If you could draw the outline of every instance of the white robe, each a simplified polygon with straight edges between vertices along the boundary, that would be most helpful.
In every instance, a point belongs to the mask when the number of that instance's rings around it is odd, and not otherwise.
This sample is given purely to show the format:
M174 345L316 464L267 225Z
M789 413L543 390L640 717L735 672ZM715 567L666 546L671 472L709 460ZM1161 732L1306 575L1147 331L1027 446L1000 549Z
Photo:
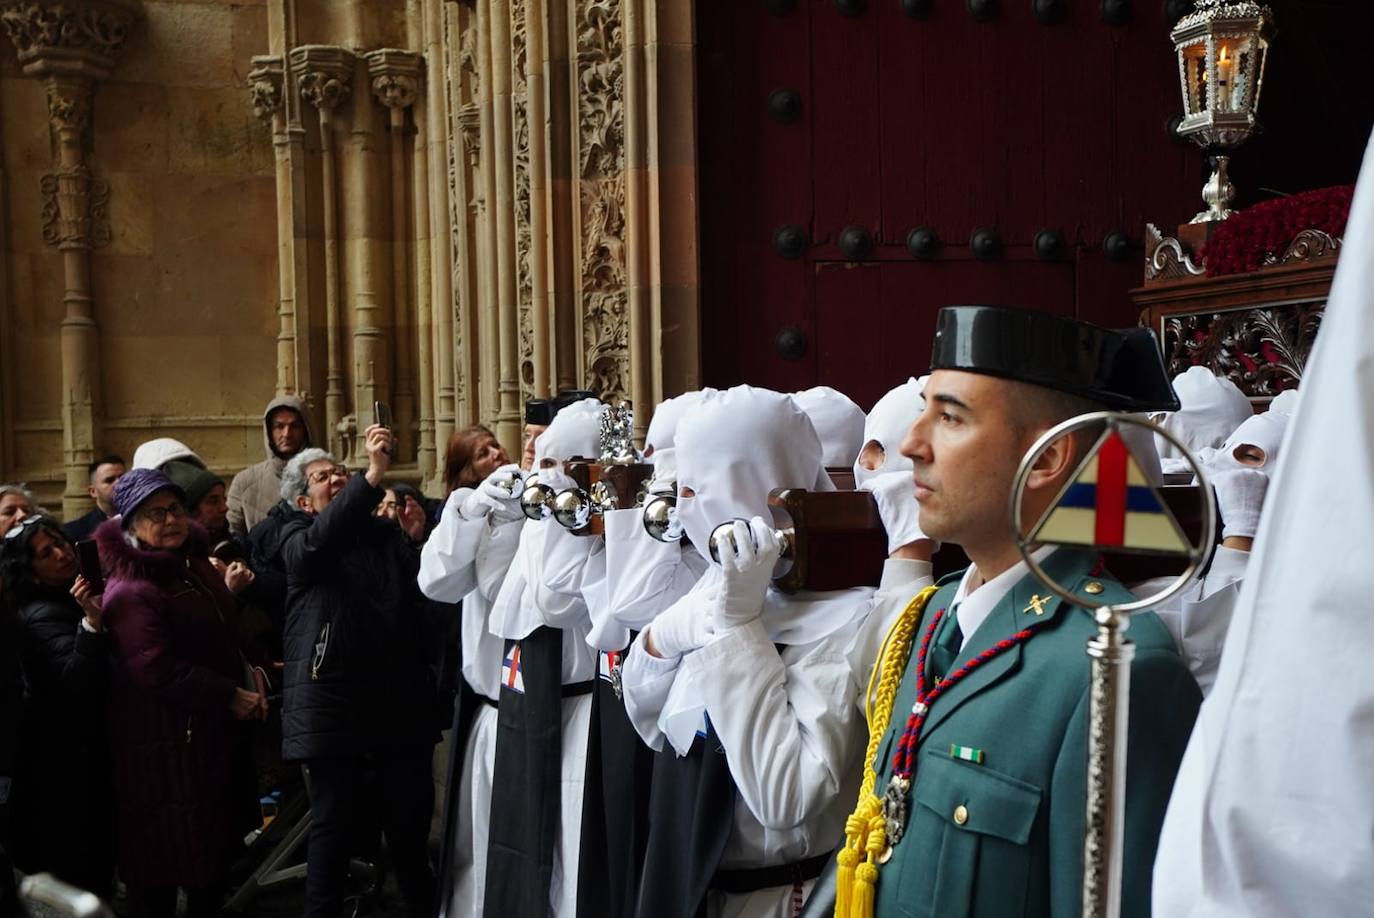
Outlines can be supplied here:
M1248 552L1218 546L1207 573L1187 586L1180 594L1154 610L1171 634L1205 698L1212 690L1236 603L1242 587L1250 556ZM1174 577L1153 579L1131 587L1132 593L1141 598L1155 594L1172 583Z
M1374 143L1366 157L1328 304L1273 479L1213 690L1202 708L1169 803L1154 871L1154 914L1163 918L1256 918L1369 915L1374 907L1374 638L1370 617L1374 572L1367 559L1374 542L1374 246Z
M465 519L459 509L471 489L463 488L451 493L439 523L422 550L418 583L428 598L444 602L462 601L461 620L462 647L461 674L475 693L495 702L498 697L504 643L489 632L488 621L491 606L515 554L521 527L516 522L500 523L486 515ZM485 886L489 815L494 767L497 711L489 704L478 705L461 758L458 787L450 791L459 794L453 853L453 890L446 914L447 918L481 918Z
M596 679L596 655L586 640L591 627L587 604L581 592L586 582L588 563L598 549L597 538L573 536L552 520L524 523L516 556L501 590L492 618L491 629L503 638L522 639L542 625L563 630L561 680L564 685ZM562 699L563 720L559 835L555 844L550 899L553 918L575 918L582 809L591 703L590 693Z
M792 862L832 850L844 833L844 822L855 804L867 734L862 712L869 674L887 629L914 595L931 580L929 563L889 561L879 591L846 591L856 610L843 625L805 643L784 645L780 653L762 620L715 635L707 645L678 659L665 660L648 655L638 639L624 663L625 703L637 728L650 744L661 749L667 733L658 722L673 705L674 688L685 674L696 688L724 748L738 794L734 823L720 866L727 869L746 869ZM713 918L786 918L791 915L793 890L789 884L746 894L708 893L707 914ZM781 598L770 590L773 609L790 602L805 622L804 599ZM715 589L714 578L708 573L701 595L710 596Z

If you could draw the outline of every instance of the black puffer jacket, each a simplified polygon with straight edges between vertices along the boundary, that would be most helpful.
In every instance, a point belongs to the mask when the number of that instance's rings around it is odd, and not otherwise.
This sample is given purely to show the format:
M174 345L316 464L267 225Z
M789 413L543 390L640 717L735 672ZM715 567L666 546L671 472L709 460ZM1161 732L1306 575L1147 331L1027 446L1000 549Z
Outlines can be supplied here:
M432 745L438 738L434 728L437 697L432 671L427 664L425 600L417 585L419 553L392 521L372 515L384 493L356 475L317 517L294 510L283 526L282 551L288 578L283 717L283 757L289 760L358 755L397 745Z
M14 814L16 830L13 854L18 865L27 872L54 871L60 879L107 896L114 867L113 789L107 736L106 705L109 694L111 647L106 633L90 633L79 625L85 613L68 591L42 586L32 587L18 614L22 630L21 647L26 692L25 707L20 736Z

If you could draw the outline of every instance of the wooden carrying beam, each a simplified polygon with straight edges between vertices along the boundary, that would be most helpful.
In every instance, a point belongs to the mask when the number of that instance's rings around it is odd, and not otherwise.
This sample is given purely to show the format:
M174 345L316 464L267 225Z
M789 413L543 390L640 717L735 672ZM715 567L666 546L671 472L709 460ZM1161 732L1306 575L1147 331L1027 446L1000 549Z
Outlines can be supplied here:
M773 582L783 592L838 590L858 586L875 586L879 583L886 554L886 534L873 496L867 491L814 492L801 489L778 489L769 494L769 506L773 509L775 526L785 533L791 532L791 567Z
M874 498L866 491L811 492L803 489L777 489L769 495L775 526L789 537L791 566L774 580L774 585L784 592L837 590L859 586L876 586L880 581L888 540ZM1103 555L1107 571L1126 585L1158 577L1175 576L1186 567L1186 558L1109 551ZM1202 498L1196 486L1165 486L1159 491L1191 540L1200 537ZM944 545L932 559L937 578L962 569L970 562L957 545Z
M641 463L622 465L605 465L586 459L578 458L565 463L565 471L585 494L589 495L596 510L590 515L587 526L573 532L578 535L599 535L604 533L603 511L634 508L638 503L641 488L653 475L653 464ZM595 487L602 483L606 484L604 488Z

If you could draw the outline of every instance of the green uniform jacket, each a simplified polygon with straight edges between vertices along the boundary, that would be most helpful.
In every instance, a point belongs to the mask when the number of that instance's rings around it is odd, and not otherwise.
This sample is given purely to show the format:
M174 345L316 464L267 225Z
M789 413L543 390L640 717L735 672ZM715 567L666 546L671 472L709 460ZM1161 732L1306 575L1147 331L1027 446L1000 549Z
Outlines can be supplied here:
M962 647L949 673L997 642L1039 620L1041 631L975 670L934 702L924 727L908 804L907 832L879 873L876 918L1011 918L1018 915L1075 918L1080 914L1090 670L1084 647L1097 628L1085 610L1053 599L1040 615L1026 610L1033 595L1049 595L1030 574L1017 584ZM1149 918L1153 857L1174 779L1201 701L1200 692L1164 626L1153 613L1136 613L1126 633L1136 647L1131 671L1122 918ZM887 788L892 756L914 701L917 648L934 613L953 604L958 577L944 580L917 629L911 656L876 763L879 796ZM1104 587L1093 599L1126 602L1134 598L1114 580L1090 574L1097 560L1093 554L1061 548L1041 565L1057 582L1082 595L1089 581ZM953 757L951 744L983 751L982 765Z

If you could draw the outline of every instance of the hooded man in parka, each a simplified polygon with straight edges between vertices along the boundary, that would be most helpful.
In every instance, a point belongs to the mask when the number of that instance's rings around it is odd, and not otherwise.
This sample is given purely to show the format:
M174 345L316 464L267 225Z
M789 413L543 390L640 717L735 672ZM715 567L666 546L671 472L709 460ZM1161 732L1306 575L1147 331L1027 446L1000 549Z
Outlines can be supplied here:
M280 499L281 474L285 464L302 450L313 445L308 420L302 402L293 395L274 398L266 407L263 417L266 459L245 469L235 476L227 492L229 531L238 536L245 536Z

